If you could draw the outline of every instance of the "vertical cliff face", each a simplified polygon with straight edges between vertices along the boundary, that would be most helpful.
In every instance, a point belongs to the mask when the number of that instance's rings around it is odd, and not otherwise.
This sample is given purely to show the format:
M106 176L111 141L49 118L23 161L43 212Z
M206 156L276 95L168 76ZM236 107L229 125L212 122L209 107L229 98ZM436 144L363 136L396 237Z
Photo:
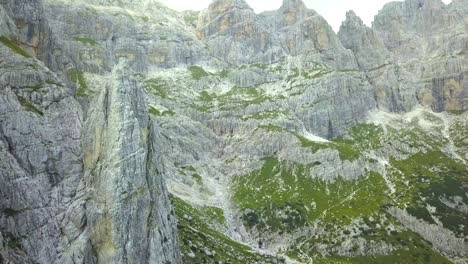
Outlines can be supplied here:
M54 262L62 250L60 228L65 209L76 196L77 188L82 175L80 136L82 117L81 107L71 95L70 91L57 76L45 68L44 65L30 58L28 59L14 53L2 46L0 52L1 57L10 59L2 62L0 67L2 72L0 98L1 103L0 110L0 173L1 177L0 228L6 248L1 253L6 260L16 263Z
M106 86L92 104L85 126L83 143L85 172L84 178L87 189L86 194L89 201L86 205L87 231L97 257L97 263L180 263L180 255L178 248L174 213L170 207L163 179L163 171L159 161L157 144L154 142L157 131L150 123L144 93L125 61L121 60L112 73L112 82Z
M146 1L142 2L130 1L103 1L81 0L77 1L61 0L49 0L45 2L47 18L50 26L56 35L60 37L59 41L76 70L95 74L104 75L110 72L120 56L126 56L134 69L139 72L147 72L153 67L167 68L190 65L203 61L207 54L203 44L198 40L193 31L187 29L183 15L162 5L156 1Z
M56 73L50 69L71 62L66 52L70 49L59 49L65 52L56 57L56 40L49 28L42 1L2 1L0 10L5 16L1 17L0 56L0 195L0 263L181 263L177 238L174 212L170 205L163 177L164 171L160 160L159 147L155 141L158 129L150 123L145 95L134 75L124 63L118 64L113 71L111 80L94 100L90 100L88 113L83 114L82 108L75 98L75 93L83 94L87 86L81 73L77 70L67 71L61 67ZM70 82L77 87L69 87ZM74 67L81 67L78 62Z
M389 47L393 48L398 46L405 42L410 35L417 36L423 36L435 31L439 31L457 23L456 19L449 13L445 4L439 0L412 0L401 2L393 2L386 4L376 17L373 26L376 30L383 32L383 38L385 42Z
M409 111L417 105L416 92L421 87L416 84L416 79L406 70L399 66L393 55L386 47L380 36L374 29L367 27L357 15L352 10L346 14L346 19L340 28L338 35L344 47L353 51L360 69L364 71L369 81L374 88L374 95L379 109L392 112L405 112Z
M370 28L367 27L363 22L352 10L346 13L346 19L343 23L338 34L341 42L345 48L351 49L354 53L359 66L361 69L368 70L384 65L392 56L385 46L383 42L376 32Z
M387 48L392 52L397 63L417 78L421 88L416 90L419 101L422 105L429 106L435 111L467 109L467 101L468 89L466 85L466 74L468 67L468 62L466 51L468 40L466 29L467 10L463 1L454 1L449 6L437 0L425 1L411 0L411 1L388 3L375 18L373 25L374 30L381 36Z
M284 1L280 9L258 15L242 0L217 0L201 13L197 28L199 37L207 43L209 51L215 56L237 66L245 64L260 63L268 64L278 62L289 56L295 56L318 52L320 62L327 63L332 67L344 69L354 69L356 65L351 53L343 48L336 35L326 21L314 11L307 9L302 0L292 1Z
M44 62L47 67L56 72L60 72L68 61L67 57L63 56L62 47L50 29L45 13L44 5L44 1L40 0L14 1L10 0L2 0L0 3L5 13L4 19L9 18L14 25L11 31L11 37L16 41L33 56Z
M62 79L34 57L42 57L46 52L43 44L47 42L47 30L42 15L42 3L38 1L2 1L2 21L0 41L0 192L0 228L2 249L0 253L0 261L6 263L51 263L58 259L64 249L61 244L62 234L60 229L66 208L75 199L82 172L82 160L80 142L83 117L81 107L74 98L72 90L67 87Z
M208 8L202 12L199 18L197 27L198 35L207 45L212 54L234 65L239 65L253 63L269 63L277 60L283 55L283 51L276 45L276 41L266 27L259 23L258 18L251 7L243 0L218 0L212 2Z

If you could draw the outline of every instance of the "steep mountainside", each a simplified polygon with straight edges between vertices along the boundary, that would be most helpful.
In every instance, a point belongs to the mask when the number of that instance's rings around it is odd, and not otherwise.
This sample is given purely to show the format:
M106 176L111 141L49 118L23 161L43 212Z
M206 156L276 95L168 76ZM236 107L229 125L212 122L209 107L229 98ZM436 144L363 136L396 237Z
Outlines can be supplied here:
M153 0L0 0L0 217L0 263L396 263L468 263L468 1L454 0L449 6L438 0L410 0L385 4L370 29L350 10L337 34L316 11L308 9L301 0L284 0L279 10L256 14L244 0L214 0L203 12L176 12Z

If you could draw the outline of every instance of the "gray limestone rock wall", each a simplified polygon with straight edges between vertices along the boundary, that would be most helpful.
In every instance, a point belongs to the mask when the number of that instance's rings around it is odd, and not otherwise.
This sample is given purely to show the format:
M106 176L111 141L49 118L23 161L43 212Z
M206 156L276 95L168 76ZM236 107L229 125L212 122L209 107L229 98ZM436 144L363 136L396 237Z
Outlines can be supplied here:
M75 92L63 78L64 65L74 65L63 49L55 49L53 45L64 45L52 35L42 8L42 1L2 1L0 7L0 12L6 15L0 19L0 28L3 35L0 49L0 198L0 263L181 263L174 213L170 205L163 177L164 170L160 160L160 146L157 141L158 128L149 122L146 99L139 82L123 63L114 70L113 80L91 104L87 116L83 114L82 108L74 97ZM101 131L106 137L99 137L96 131Z
M84 130L84 155L86 192L89 200L86 204L87 231L97 257L97 263L180 263L180 254L177 241L175 217L170 205L162 176L163 172L160 164L157 145L154 141L157 130L149 121L144 93L125 61L121 60L113 71L112 82L101 93L92 104Z
M50 26L56 34L60 36L62 45L76 68L81 71L102 74L110 72L120 57L125 56L131 63L133 68L139 72L145 72L154 67L160 67L164 68L191 65L206 60L207 53L193 32L187 31L182 15L158 3L147 5L143 12L112 6L106 6L105 1L80 1L72 3L58 0L47 0L46 5L46 11Z
M60 42L56 37L51 29L45 16L44 1L40 0L27 0L23 1L11 0L1 0L0 3L5 12L11 20L11 24L14 24L14 29L9 30L11 34L4 34L14 39L22 48L26 49L29 53L45 63L46 66L54 71L59 72L70 62L67 57ZM13 28L11 25L7 27Z
M362 21L352 10L346 14L346 19L340 28L338 35L344 46L354 52L360 69L365 73L369 81L374 88L374 93L379 109L392 112L408 112L417 105L416 95L418 90L422 88L406 70L396 64L392 54L388 51L379 35L372 29L367 27Z
M216 0L206 10L200 13L197 29L199 38L206 43L211 54L237 66L246 64L259 63L268 64L279 61L289 55L294 56L309 53L319 53L320 62L325 63L331 67L341 69L356 69L356 63L351 52L343 47L336 35L326 21L314 11L307 9L302 1L285 1L279 10L256 15L244 0Z
M0 136L0 231L3 236L4 245L0 253L5 263L54 263L64 250L61 243L62 235L60 229L65 210L76 197L78 185L82 176L81 127L83 117L80 105L72 96L72 92L65 86L62 81L41 62L16 53L5 45L0 44Z
M373 28L382 39L386 46L393 54L395 63L417 79L418 83L415 90L420 104L430 107L435 111L440 112L447 110L457 110L468 109L467 101L468 87L464 81L468 67L467 53L468 49L468 34L466 28L467 18L466 0L455 1L447 6L440 0L425 1L421 0L408 0L404 2L395 2L387 4L374 19ZM408 78L402 78L403 83Z
M270 63L276 61L284 55L284 51L277 45L277 41L265 26L259 23L257 16L244 0L219 0L211 3L207 9L200 13L197 27L198 33L198 37L207 44L208 48L213 56L218 57L234 65L238 65L254 63Z

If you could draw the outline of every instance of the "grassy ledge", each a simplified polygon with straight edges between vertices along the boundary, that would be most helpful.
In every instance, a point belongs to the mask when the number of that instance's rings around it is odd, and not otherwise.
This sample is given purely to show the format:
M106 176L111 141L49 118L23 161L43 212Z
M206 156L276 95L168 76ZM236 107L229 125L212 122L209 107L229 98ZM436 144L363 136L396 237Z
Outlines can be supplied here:
M97 46L98 44L96 40L89 38L83 38L77 37L75 38L74 39L74 40L82 43L83 44L93 46Z
M67 72L68 78L73 82L77 84L78 89L76 95L79 97L87 97L92 94L88 87L87 83L84 76L83 72L76 70L71 70Z
M204 208L200 209L191 205L179 198L171 195L171 201L175 209L178 221L179 239L183 256L183 263L231 263L235 264L254 263L284 263L284 261L268 256L261 255L255 252L249 247L233 240L221 233L215 230L210 226L210 222L218 222L224 219L219 211L219 208Z
M26 99L24 97L18 96L17 97L19 102L24 109L30 112L35 113L41 116L42 116L45 114L41 111L30 102Z
M2 43L16 53L24 57L28 58L32 58L32 55L31 55L20 47L19 45L12 40L4 36L0 36L0 42Z

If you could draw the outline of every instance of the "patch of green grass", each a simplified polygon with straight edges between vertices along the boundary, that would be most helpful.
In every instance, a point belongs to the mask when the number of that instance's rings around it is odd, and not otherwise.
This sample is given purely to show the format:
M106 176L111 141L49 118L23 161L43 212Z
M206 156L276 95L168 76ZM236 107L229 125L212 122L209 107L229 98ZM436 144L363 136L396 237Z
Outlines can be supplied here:
M253 64L249 66L255 68L256 68L264 70L269 69L269 65L265 64L261 64L257 63L258 64Z
M148 92L160 97L164 99L167 99L169 95L168 90L168 86L166 82L164 80L160 79L149 79L144 82L144 89Z
M381 212L375 214L370 217L364 217L359 220L359 224L350 231L349 227L342 228L324 223L320 224L326 228L326 232L318 234L314 236L304 236L296 239L290 248L286 252L292 258L301 261L307 261L311 256L316 263L394 263L397 258L399 263L451 263L444 257L432 249L431 243L427 242L419 235L402 227L396 219L384 212L383 207ZM323 252L329 252L346 240L359 238L364 240L368 243L385 243L394 249L387 254L377 254L369 252L367 246L363 248L359 249L357 245L348 250L347 254L355 254L359 251L364 255L359 256L349 257L335 255L327 256L322 255Z
M446 177L451 177L455 179L466 179L467 175L467 171L465 166L448 157L442 152L439 150L434 150L426 153L420 152L404 160L391 159L390 164L395 169L391 171L391 176L400 194L396 197L400 203L400 207L406 204L412 204L412 201L419 196L419 191L428 188L431 183L437 182L442 180Z
M338 256L324 257L317 258L317 263L357 263L393 264L397 258L399 263L419 263L421 264L432 263L436 264L453 263L446 258L433 250L431 244L427 242L417 234L407 230L397 231L390 231L383 227L376 227L374 222L369 229L364 229L363 237L368 241L382 241L393 246L395 250L385 255L372 255L349 257Z
M302 76L307 79L315 79L320 78L332 72L332 71L327 69L323 69L316 72L311 73L307 72L302 72Z
M88 6L83 9L80 9L78 12L78 16L81 17L85 17L83 18L97 16L99 14L98 10L93 7L90 7Z
M461 163L449 157L439 150L433 150L426 153L420 152L404 160L398 160L392 159L391 164L394 168L391 172L391 177L397 188L397 193L394 198L400 208L407 208L408 212L418 218L434 224L431 215L436 217L443 223L444 227L450 229L456 234L463 236L468 235L468 227L464 224L468 222L468 217L464 214L447 206L441 202L441 198L449 198L455 196L461 197L468 204L465 194L468 193L468 168ZM427 204L436 208L435 212L428 212L426 208Z
M150 106L148 111L151 115L158 116L172 116L176 115L176 113L170 110L167 110L161 111L154 107L155 106Z
M46 83L51 85L55 85L61 87L63 87L63 84L56 82L52 80L46 80Z
M416 127L411 127L407 129L401 129L397 130L393 128L388 128L386 137L385 142L389 144L393 144L393 142L400 143L404 143L410 147L426 151L440 150L438 149L443 148L447 141L445 138L438 137L434 135L428 135L425 131L420 128Z
M76 70L71 70L67 72L68 77L70 81L76 84L78 89L76 95L79 97L87 97L91 95L92 93L89 89L83 73L83 72Z
M192 178L194 178L196 182L200 185L204 184L203 183L203 180L201 176L202 175L197 174L199 173L194 173L190 176L192 176Z
M203 179L202 177L193 166L189 166L185 167L182 167L179 171L182 175L186 176L190 176L194 181L200 185L203 185Z
M286 111L269 111L267 112L263 112L252 115L244 116L240 119L243 121L252 120L262 120L273 119L277 119L281 117L286 116L290 113Z
M191 74L192 78L198 81L205 77L210 76L210 73L206 72L202 67L198 66L192 66L187 69L191 72Z
M264 125L258 126L256 130L258 129L262 129L267 131L270 132L282 132L287 131L281 127L274 125L270 124L268 125Z
M227 110L242 109L250 105L256 105L273 100L273 98L265 94L262 90L255 88L247 88L233 87L230 91L220 94L211 93L211 94L206 91L202 91L196 101L195 100L194 108L200 111L204 112L215 111L215 110L222 111Z
M3 235L6 243L10 248L20 250L24 250L24 249L21 242L21 238L17 237L11 233L9 232L4 232Z
M40 110L32 103L23 97L19 96L17 96L19 102L24 109L30 112L32 112L38 114L38 115L42 116L45 114Z
M370 173L367 178L351 181L339 179L335 182L329 183L316 179L311 174L315 164L305 165L283 161L273 157L264 159L264 164L260 170L236 179L233 185L234 195L233 199L244 212L243 220L247 227L278 232L288 232L305 225L310 224L319 219L341 225L349 224L355 218L370 215L379 210L381 206L387 202L388 198L385 194L387 187L383 178L375 173ZM371 198L368 193L374 194Z
M199 209L191 205L179 198L171 196L171 200L177 216L178 222L179 239L184 263L233 263L237 264L252 263L284 263L284 260L258 254L249 247L233 240L221 233L215 230L210 226L210 222L214 221L219 222L221 219L220 209L210 208ZM192 258L189 254L193 254Z
M43 88L44 87L43 83L41 83L31 86L26 86L23 88L28 88L35 92L36 92Z
M222 78L227 78L229 75L230 71L228 70L223 70L219 72L216 74Z
M449 130L450 136L452 139L455 146L459 148L468 148L468 122L464 122L458 121L456 122L450 126Z
M333 143L334 147L338 150L340 157L341 160L346 160L353 161L358 160L361 155L362 154L353 147L353 146L347 144L337 143Z
M93 39L89 38L83 38L77 37L73 39L76 41L81 42L81 43L86 45L95 46L99 45L97 41Z
M21 212L10 208L7 208L3 210L4 215L8 216L6 217L11 217L15 216L19 213Z
M463 109L465 110L452 110L446 111L449 113L455 115L461 115L467 112L468 110L468 109Z
M425 221L432 224L436 224L434 220L432 219L431 215L428 211L424 206L419 206L421 207L411 207L407 208L407 212L413 216L417 218Z
M187 167L184 169L188 169L187 170L192 172L196 172L196 169L192 166L191 165Z
M382 126L370 124L360 124L350 129L347 134L347 138L341 137L334 139L334 142L341 143L351 146L355 149L361 151L374 150L383 147L383 139L385 136L384 130Z
M205 102L210 102L214 100L215 96L210 95L207 91L202 91L200 94L199 99L200 101Z
M431 184L428 188L422 190L421 195L429 205L436 208L435 212L431 213L441 221L444 227L452 231L460 237L468 237L468 215L461 212L448 206L441 201L441 198L448 198L456 196L462 198L464 203L468 205L468 200L466 194L468 194L468 171L464 171L467 173L465 178L456 178L446 177L442 180Z
M160 116L162 115L160 111L154 107L150 106L149 111L149 113L155 116Z
M361 152L357 151L357 149L351 144L338 141L336 142L324 143L312 141L294 132L292 132L298 139L303 147L313 149L315 152L321 149L336 149L339 153L341 160L347 160L352 161L357 160L361 156Z
M220 224L225 224L225 221L224 212L221 208L215 207L207 206L202 209L205 216L206 215L212 222L216 222Z
M342 257L338 256L321 258L316 259L313 263L324 264L360 264L364 263L373 264L386 264L403 263L426 264L453 264L448 259L435 252L428 247L419 247L411 246L404 249L397 250L388 255L384 255L351 257Z
M2 43L16 53L24 57L28 58L32 58L32 57L29 53L24 50L14 41L4 36L0 36L0 42Z

